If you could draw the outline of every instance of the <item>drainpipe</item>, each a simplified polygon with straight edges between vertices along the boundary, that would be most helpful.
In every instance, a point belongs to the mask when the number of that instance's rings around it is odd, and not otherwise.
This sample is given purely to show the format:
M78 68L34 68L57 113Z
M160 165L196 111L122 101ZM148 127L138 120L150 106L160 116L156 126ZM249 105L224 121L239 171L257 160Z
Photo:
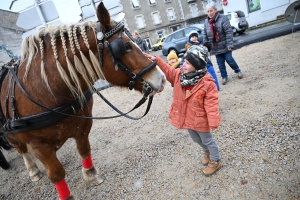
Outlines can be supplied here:
M186 19L184 18L184 14L181 2L181 0L178 0L179 10L180 10L181 20L182 20Z

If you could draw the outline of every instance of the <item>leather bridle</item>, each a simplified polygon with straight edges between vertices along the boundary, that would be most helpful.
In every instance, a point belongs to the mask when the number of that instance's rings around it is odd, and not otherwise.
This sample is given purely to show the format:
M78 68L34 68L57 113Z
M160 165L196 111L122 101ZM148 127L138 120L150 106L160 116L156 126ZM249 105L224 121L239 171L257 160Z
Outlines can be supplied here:
M129 82L128 86L130 90L132 90L136 84L136 80L140 81L142 85L142 91L145 97L146 97L153 92L153 89L150 84L145 81L142 77L145 74L151 70L155 67L156 67L156 62L153 62L145 68L138 73L136 74L132 72L122 60L121 58L125 55L128 48L128 46L122 41L121 37L123 32L125 32L128 37L134 42L134 39L128 31L128 30L124 28L124 23L121 21L116 24L112 29L105 33L103 33L99 22L96 29L97 33L97 38L99 42L98 45L99 59L100 65L102 68L103 50L104 45L106 49L111 58L112 62L116 63L115 70L119 70L118 69L119 66L131 79ZM119 38L116 38L110 42L108 42L108 39L117 32L120 31L118 37Z
M120 38L123 32L124 31L133 42L134 40L129 32L125 28L124 30L124 23L120 22L104 35L99 25L97 29L97 38L99 41L98 47L99 55L99 61L101 68L102 67L103 43L113 62L116 62L116 71L118 66L132 79L129 82L129 89L133 89L137 79L141 82L142 86L143 97L129 112L123 113L115 107L98 91L94 88L85 91L85 97L88 101L92 96L92 89L96 93L112 108L120 115L105 117L96 117L80 116L74 115L75 110L82 108L77 98L71 104L65 105L52 109L37 102L29 95L19 82L17 75L17 70L19 66L19 60L14 61L14 63L9 63L3 68L6 68L5 73L0 76L0 81L3 80L8 70L12 74L13 80L14 78L12 91L14 92L15 83L25 96L31 101L37 105L47 110L45 112L30 116L18 117L16 103L14 97L12 103L13 113L13 117L9 120L8 116L0 119L3 125L2 129L5 134L21 132L43 128L59 121L67 117L72 117L90 119L109 119L123 116L133 120L137 120L145 116L150 109L153 98L153 96L149 96L148 106L143 116L137 118L129 116L127 114L139 107L146 101L148 96L153 92L153 88L141 77L156 66L156 62L153 62L144 69L136 74L131 71L121 59L121 58L126 52L126 46ZM118 38L115 39L109 43L107 39L118 31L120 31ZM0 114L4 117L1 107L1 101L0 104ZM9 106L7 101L5 107Z

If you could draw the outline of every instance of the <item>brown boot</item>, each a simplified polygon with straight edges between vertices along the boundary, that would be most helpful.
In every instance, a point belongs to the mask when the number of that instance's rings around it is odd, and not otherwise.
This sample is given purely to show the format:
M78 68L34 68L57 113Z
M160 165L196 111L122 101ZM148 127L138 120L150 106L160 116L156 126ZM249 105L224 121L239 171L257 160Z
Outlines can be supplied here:
M204 174L207 175L211 175L215 173L215 172L221 168L221 163L219 160L218 162L210 160L207 167L203 170Z
M207 165L209 163L210 159L210 155L209 151L204 151L204 156L202 162L203 165Z

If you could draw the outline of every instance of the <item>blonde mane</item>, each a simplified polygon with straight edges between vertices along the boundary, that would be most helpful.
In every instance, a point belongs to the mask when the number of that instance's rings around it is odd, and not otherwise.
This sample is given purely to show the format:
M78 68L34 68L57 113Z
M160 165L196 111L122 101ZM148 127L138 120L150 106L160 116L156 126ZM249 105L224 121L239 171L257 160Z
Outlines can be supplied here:
M45 36L49 36L51 39L51 44L57 68L62 79L70 90L74 97L78 97L82 105L85 100L84 95L80 85L79 73L90 88L99 79L105 79L98 60L91 50L86 31L90 29L94 30L95 34L96 23L92 22L86 22L81 24L61 25L56 25L42 28L35 34L25 38L22 43L22 47L21 62L27 60L25 73L23 78L26 80L33 59L39 52L41 56L40 72L43 80L52 95L52 92L48 82L47 73L46 75L44 60L44 40ZM67 73L61 65L58 59L59 56L57 52L56 38L60 37L64 54L67 64L67 68L69 72L70 76L67 75ZM89 51L89 59L82 53L81 47L78 41L79 34L82 37L85 45ZM69 40L70 48L74 58L74 63L73 65L68 56L67 40ZM76 48L80 53L81 60L76 55ZM66 39L65 35L69 36Z

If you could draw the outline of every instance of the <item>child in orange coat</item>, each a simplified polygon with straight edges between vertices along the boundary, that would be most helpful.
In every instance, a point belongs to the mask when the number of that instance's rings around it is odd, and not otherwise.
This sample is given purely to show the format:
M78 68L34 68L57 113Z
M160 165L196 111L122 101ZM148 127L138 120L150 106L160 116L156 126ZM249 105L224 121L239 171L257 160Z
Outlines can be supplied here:
M157 62L157 64L165 74L169 82L174 85L173 96L173 100L169 116L171 124L180 129L187 129L193 141L199 144L202 148L204 152L204 158L202 163L207 166L203 171L205 175L210 175L215 173L221 166L220 156L218 146L213 137L212 130L216 129L220 124L221 120L218 107L219 104L217 87L214 80L207 72L206 66L208 50L205 46L201 45L197 46L193 44L183 56L184 62L182 67L174 70L158 56L153 56L145 54L146 57Z

